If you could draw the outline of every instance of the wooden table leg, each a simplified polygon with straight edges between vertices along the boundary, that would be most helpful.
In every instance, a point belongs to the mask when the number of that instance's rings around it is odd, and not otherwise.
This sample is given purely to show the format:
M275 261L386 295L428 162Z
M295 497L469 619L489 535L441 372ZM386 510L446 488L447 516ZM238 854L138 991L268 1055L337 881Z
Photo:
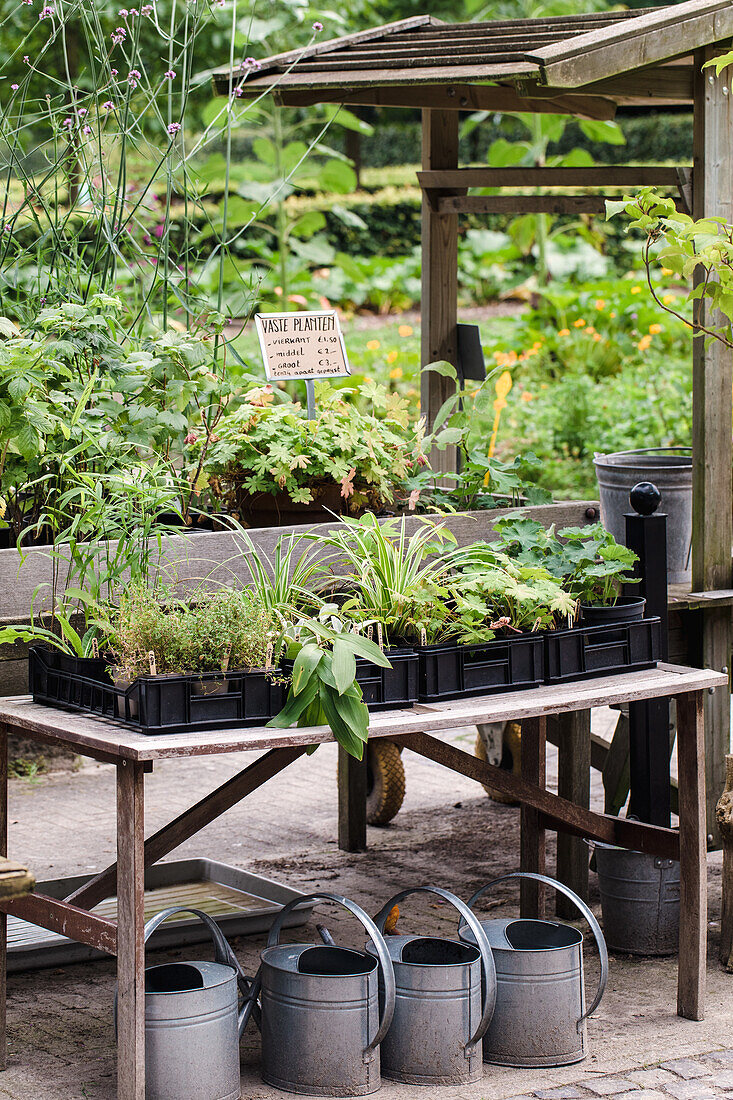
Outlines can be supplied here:
M705 782L705 745L703 699L702 691L677 696L677 705L681 887L678 978L678 1015L691 1020L703 1020L705 1011L707 935L707 848Z
M7 1068L6 997L7 993L7 915L3 912L0 916L0 1071ZM0 850L2 854L8 855L8 735L6 726L0 725Z
M358 761L339 745L338 754L338 846L343 851L352 852L365 850L367 846L366 814L367 780L366 746L363 761Z
M145 1094L145 947L143 938L144 924L144 778L143 765L123 760L117 767L118 947L118 993L117 1016L118 1051L117 1058L118 1100L144 1100Z
M558 795L577 805L588 808L590 804L590 769L591 765L590 710L557 715L559 760L558 783ZM589 870L589 850L583 838L564 833L557 833L557 879L570 888L584 900L588 900ZM560 918L576 919L578 909L563 895L558 893L556 903L556 913Z
M546 781L546 717L523 719L521 737L521 771L522 779L544 789ZM521 811L520 859L520 870L545 874L545 829L539 825L539 811L522 804ZM526 917L544 917L545 894L543 885L532 881L523 881L521 885L521 916Z

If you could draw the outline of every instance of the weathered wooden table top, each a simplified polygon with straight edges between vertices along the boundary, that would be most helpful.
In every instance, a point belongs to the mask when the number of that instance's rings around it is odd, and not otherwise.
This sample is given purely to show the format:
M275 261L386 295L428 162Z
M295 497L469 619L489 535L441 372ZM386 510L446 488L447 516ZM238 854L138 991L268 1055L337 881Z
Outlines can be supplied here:
M370 737L386 737L419 732L432 732L484 722L499 722L586 709L594 707L715 688L727 684L728 677L717 672L663 664L654 669L542 687L373 713L370 720ZM262 727L145 736L109 719L34 703L29 695L0 698L0 722L12 730L43 741L66 746L82 754L104 760L144 762L174 758L323 743L335 740L329 726L277 729Z

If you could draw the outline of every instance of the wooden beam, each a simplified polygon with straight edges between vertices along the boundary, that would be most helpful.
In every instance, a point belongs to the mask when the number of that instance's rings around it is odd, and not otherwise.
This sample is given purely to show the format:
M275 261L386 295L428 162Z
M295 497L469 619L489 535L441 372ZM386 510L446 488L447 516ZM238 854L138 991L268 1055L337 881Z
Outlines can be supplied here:
M118 1000L117 1005L117 1100L145 1100L145 964L144 921L144 775L141 765L123 760L117 767L117 846L118 868L117 953Z
M728 0L688 0L684 3L672 5L644 14L612 27L605 27L555 43L527 54L529 59L541 65L541 82L554 88L575 88L677 56L690 50L725 40L733 33L733 4Z
M584 85L579 90L583 96L594 96L599 95L623 101L632 100L648 101L661 100L670 105L692 103L694 96L694 69L692 64L661 64L620 74ZM551 98L563 95L570 99L565 89L538 85L531 81L519 79L517 83L517 90L522 96Z
M701 766L705 750L705 737L702 692L677 696L680 833L680 906L678 992L678 1015L691 1020L703 1020L705 1013L707 934L707 855L705 839L705 769Z
M523 720L521 727L521 779L528 784L544 792L546 784L546 743L547 717L539 717ZM538 874L545 874L545 827L537 808L522 801L520 812L520 871ZM543 918L545 914L545 892L544 885L532 880L522 880L520 888L520 915L525 918Z
M610 165L589 167L533 167L503 168L481 167L461 168L451 171L421 171L416 174L421 187L437 189L454 188L536 186L609 187L663 186L677 187L679 183L679 169L675 166L621 166Z
M444 83L458 84L467 81L479 83L513 81L517 78L528 76L539 80L539 66L534 62L517 61L482 64L436 65L405 69L378 70L364 69L323 71L317 68L312 71L301 71L296 67L286 73L275 73L248 78L243 88L245 96L293 88L330 89L340 89L347 85L352 88L368 88L392 85L432 85ZM230 81L228 76L221 76L215 79L216 94L230 95Z
M731 557L733 496L731 423L733 415L733 362L730 350L715 340L707 346L703 336L693 340L693 505L692 584L693 590L730 589L732 585ZM723 77L716 78L701 65L721 50L705 49L696 54L696 88L693 144L694 164L693 217L722 216L729 224L733 216L733 105ZM715 819L715 802L725 777L725 756L730 750L730 690L719 690L705 698L707 805L707 830L717 844L719 835ZM703 612L699 658L704 666L719 670L731 668L731 617L728 609L711 609ZM704 310L703 320L709 319Z
M551 98L546 95L529 98L522 95L509 86L458 84L448 83L437 85L400 86L377 86L370 89L347 87L336 90L293 90L287 86L276 89L273 93L277 102L284 106L310 106L325 102L340 103L346 105L366 105L403 108L425 108L464 111L519 111L529 113L562 113L584 118L609 120L615 118L616 103L600 95L584 96L565 95L561 93Z
M577 215L582 214L605 214L605 195L500 195L491 196L471 195L469 196L442 196L438 201L438 211L442 215L501 213L513 214L540 213Z
M338 756L338 846L343 851L349 852L364 851L367 845L367 822L366 813L367 791L367 769L366 748L362 760L358 761L339 745Z
M636 821L597 813L575 805L499 767L491 765L466 752L424 732L390 736L390 739L419 754L480 783L493 787L513 800L525 803L539 811L547 827L631 849L648 852L670 859L679 859L679 838L676 830L650 825Z
M98 915L58 899L35 893L31 893L22 897L6 898L0 901L0 908L5 913L47 929L75 941L115 956L117 949L117 924Z
M458 223L457 213L435 213L425 195L422 200L422 227L421 366L442 360L457 365L457 301ZM458 114L454 111L422 110L422 166L424 170L456 169L458 165ZM437 414L444 402L455 390L453 382L440 374L423 371L421 375L421 409L430 430ZM456 456L454 447L431 454L431 462L436 474L455 470Z
M590 804L590 785L591 749L590 710L583 710L557 716L559 756L558 771L558 794L574 804L587 808ZM557 879L569 887L584 900L588 901L588 885L589 855L588 848L583 838L560 833L557 840ZM576 911L571 901L559 893L556 900L556 912L560 918L575 919Z

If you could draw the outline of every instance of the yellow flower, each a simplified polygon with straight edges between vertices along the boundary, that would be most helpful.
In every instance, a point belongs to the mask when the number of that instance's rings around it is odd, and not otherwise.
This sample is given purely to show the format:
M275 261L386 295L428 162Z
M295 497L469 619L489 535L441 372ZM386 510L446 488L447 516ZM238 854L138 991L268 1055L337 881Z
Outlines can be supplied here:
M672 276L674 274L673 270L662 266L661 270L661 274L666 277Z
M596 333L593 334L593 338L594 342L599 342L602 338L600 334L596 332Z
M413 387L410 388L406 390L406 396L411 397L415 396L417 394L417 390Z
M401 367L396 367L391 370L389 375L390 379L395 380L401 379L403 375L403 371Z
M398 356L398 352L396 350L392 350L387 354L386 358L388 363L392 363L396 360Z
M600 311L604 309L606 304L605 300L601 298L595 300L595 308Z
M370 376L365 376L364 378L364 382L367 383L372 383L374 379Z
M596 331L594 327L592 326L588 326L586 330L586 334L591 335L593 335Z
M636 294L640 293L642 288L638 285L635 285L630 288L630 293L632 294Z
M637 346L640 351L645 351L650 345L653 339L648 335L644 335L640 340L637 345Z
M653 323L655 324L650 325L648 330L650 334L654 335L658 334L662 332L662 325L658 323Z
M662 303L666 305L672 304L675 300L675 295L670 293L662 296Z
M414 331L412 326L405 324L403 324L398 327L398 334L402 337L407 337L412 336Z
M379 340L373 339L366 343L366 348L371 351L375 351L379 349L381 345Z
M541 349L543 345L543 341L539 340L532 345L532 350L536 352L540 350L542 350Z
M529 391L524 391L521 395L521 400L525 402L529 402L533 400L533 396Z
M616 311L611 311L609 315L610 318L613 319L617 316Z
M582 328L586 325L586 321L584 319L580 318L573 322L574 327L578 328Z
M569 335L570 335L570 333L569 329L565 328L562 329L557 332L558 337L565 337Z

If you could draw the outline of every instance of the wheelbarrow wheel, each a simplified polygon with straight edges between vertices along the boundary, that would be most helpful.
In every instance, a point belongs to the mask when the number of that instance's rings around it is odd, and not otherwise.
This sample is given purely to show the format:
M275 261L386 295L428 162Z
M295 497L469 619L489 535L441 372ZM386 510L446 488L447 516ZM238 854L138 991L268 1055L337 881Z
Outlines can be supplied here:
M369 825L385 826L398 814L403 802L405 793L405 776L400 747L389 741L380 739L367 744L367 821Z
M502 755L499 765L502 769L510 771L518 777L521 773L521 724L516 722L506 723L503 733L502 742ZM481 784L491 800L510 805L518 805L519 803L507 795L495 789L489 784ZM486 745L481 733L477 732L475 747L475 755L479 760L488 761L488 755Z

